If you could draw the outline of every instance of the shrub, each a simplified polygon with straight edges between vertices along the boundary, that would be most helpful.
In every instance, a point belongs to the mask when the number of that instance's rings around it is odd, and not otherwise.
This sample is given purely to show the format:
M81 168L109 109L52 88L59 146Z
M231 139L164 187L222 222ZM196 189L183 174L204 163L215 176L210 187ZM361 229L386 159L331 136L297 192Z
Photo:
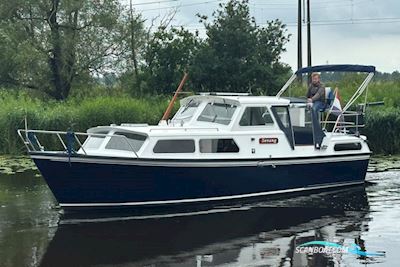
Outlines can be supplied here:
M377 110L373 109L366 113L366 126L363 132L368 138L369 143L371 150L375 153L394 154L400 152L400 108L387 108L389 109Z

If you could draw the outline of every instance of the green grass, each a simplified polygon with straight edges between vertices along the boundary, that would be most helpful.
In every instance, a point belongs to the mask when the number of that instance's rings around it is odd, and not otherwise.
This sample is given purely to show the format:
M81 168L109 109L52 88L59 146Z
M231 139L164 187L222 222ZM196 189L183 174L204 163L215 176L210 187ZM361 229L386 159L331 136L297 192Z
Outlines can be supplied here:
M138 99L132 98L126 95L112 96L106 96L82 99L74 98L65 102L46 101L35 98L31 98L24 94L12 94L1 92L0 97L0 153L5 154L18 154L23 153L24 149L22 141L17 138L17 129L24 128L25 116L27 119L29 129L35 129L56 130L65 131L69 129L85 132L88 128L100 125L118 124L125 123L144 123L157 124L170 100L165 97L161 97Z

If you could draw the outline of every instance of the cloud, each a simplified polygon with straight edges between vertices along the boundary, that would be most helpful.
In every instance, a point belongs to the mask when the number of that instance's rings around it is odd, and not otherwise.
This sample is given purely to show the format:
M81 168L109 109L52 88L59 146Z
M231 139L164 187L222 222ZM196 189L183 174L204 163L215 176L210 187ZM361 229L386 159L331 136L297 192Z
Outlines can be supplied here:
M358 36L342 38L338 33L331 34L326 38L316 37L325 35L322 29L314 32L312 46L312 65L328 64L359 64L372 65L376 66L378 71L389 72L400 69L400 53L398 47L400 43L400 35L383 35L367 37L362 37ZM282 55L282 61L291 65L294 69L297 68L297 46L296 37L293 37L287 48L287 52ZM307 64L306 44L304 41L303 48L303 67Z
M396 0L311 0L313 64L338 63L348 63L376 65L379 71L391 72L395 70L400 70L400 51L398 47L400 43L400 1ZM255 17L258 24L264 24L267 20L279 19L288 25L288 29L292 36L291 40L287 47L287 51L282 56L282 60L291 65L293 69L297 69L297 31L296 27L297 17L297 0L249 0L251 14ZM223 3L228 1L196 0L180 0L168 2L161 0L157 4L135 6L139 12L143 9L143 16L149 19L156 16L162 17L169 10L164 8L182 5L171 24L176 25L183 25L192 30L199 29L202 37L204 34L203 26L199 24L196 15L198 13L210 16L218 7L219 2ZM303 48L304 54L302 64L306 63L305 42ZM156 1L136 0L135 3L147 3ZM305 26L303 32L304 42L306 38Z

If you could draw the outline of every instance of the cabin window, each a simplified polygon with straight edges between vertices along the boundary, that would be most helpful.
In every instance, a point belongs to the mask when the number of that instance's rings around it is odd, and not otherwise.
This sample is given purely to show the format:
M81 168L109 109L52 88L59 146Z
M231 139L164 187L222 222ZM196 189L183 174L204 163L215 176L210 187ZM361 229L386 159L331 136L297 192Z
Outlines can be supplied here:
M245 110L239 123L240 126L258 126L273 125L273 120L269 111L267 107L247 107Z
M159 140L156 144L153 150L154 153L191 153L195 152L195 145L194 140L188 139L186 140Z
M99 149L102 144L106 136L105 135L109 133L106 131L103 132L99 132L91 134L90 135L87 139L84 144L84 148L87 149ZM99 135L96 135L97 134Z
M352 142L354 143L347 143L335 144L334 149L336 151L342 151L357 150L361 150L362 146L361 143L357 142Z
M200 103L195 101L194 102L192 98L186 105L181 107L173 119L176 120L178 120L186 122L190 120L194 114Z
M199 143L200 147L200 152L203 153L235 153L239 152L239 148L233 139L201 139Z
M141 147L145 141L146 140L146 136L132 133L120 132L115 132L114 134L119 136L113 136L107 144L105 148L110 149L132 151L138 152Z
M216 103L208 103L197 120L200 121L210 122L217 123L225 125L229 125L229 124L234 113L237 107L233 105Z

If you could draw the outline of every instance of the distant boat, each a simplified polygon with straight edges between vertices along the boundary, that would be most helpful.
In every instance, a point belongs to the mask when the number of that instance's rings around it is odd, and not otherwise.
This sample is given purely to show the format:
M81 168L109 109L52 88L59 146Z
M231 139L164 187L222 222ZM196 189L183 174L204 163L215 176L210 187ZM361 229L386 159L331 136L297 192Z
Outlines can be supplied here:
M276 96L252 96L247 94L213 93L190 96L180 100L181 107L170 121L163 120L156 127L145 124L127 124L93 127L85 133L20 129L18 133L24 142L31 156L60 205L63 209L165 205L229 200L265 196L269 195L346 186L364 183L370 154L366 137L359 134L360 123L358 119L362 112L349 111L350 106L366 89L375 72L375 67L354 65L326 65L300 69L294 74ZM347 71L367 73L367 77L344 108L338 112L329 107L324 112L336 114L335 120L313 118L304 100L298 101L281 96L298 75L318 71ZM43 145L43 135L58 139L63 148L59 151L49 151ZM332 93L327 92L327 103L333 105Z

